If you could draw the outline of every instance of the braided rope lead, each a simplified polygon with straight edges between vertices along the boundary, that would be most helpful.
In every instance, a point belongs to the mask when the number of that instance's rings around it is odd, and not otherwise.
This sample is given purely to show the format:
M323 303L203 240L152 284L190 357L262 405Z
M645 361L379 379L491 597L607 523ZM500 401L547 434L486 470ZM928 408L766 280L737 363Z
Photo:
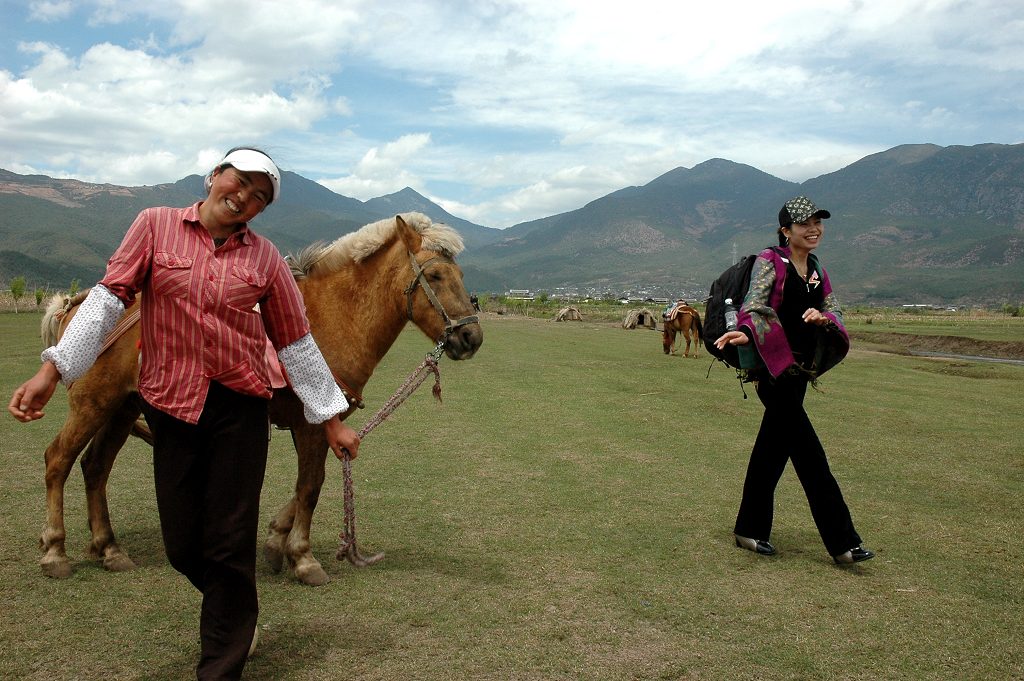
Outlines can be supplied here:
M422 363L407 379L371 419L357 432L361 440L394 412L426 379L429 374L433 373L435 380L432 392L436 400L441 401L441 390L440 375L438 367L439 351L443 346L443 340L432 353L428 354ZM342 461L344 488L344 515L343 530L340 536L341 541L336 556L337 561L346 559L356 567L367 567L385 558L382 552L366 558L359 553L356 542L354 491L350 454L346 449Z

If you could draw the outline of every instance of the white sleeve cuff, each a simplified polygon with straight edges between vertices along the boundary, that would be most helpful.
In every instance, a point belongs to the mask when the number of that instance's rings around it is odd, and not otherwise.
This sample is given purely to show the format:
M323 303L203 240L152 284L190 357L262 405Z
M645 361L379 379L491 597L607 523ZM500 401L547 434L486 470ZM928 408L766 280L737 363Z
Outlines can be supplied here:
M320 350L310 334L306 335L280 350L278 356L284 367L293 390L302 402L304 407L304 416L309 423L322 423L336 415L348 410L349 404L334 378Z
M57 344L43 351L40 359L52 362L59 372L63 383L69 385L83 376L91 367L97 359L107 335L113 330L125 309L122 301L101 284L91 289L87 297L80 306Z

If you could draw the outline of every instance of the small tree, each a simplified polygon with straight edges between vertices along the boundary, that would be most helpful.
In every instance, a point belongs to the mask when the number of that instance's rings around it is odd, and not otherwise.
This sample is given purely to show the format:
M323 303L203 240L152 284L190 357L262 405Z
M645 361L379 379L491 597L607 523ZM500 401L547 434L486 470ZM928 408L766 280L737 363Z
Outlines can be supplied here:
M15 306L15 312L18 313L18 302L25 292L26 283L24 275L12 279L10 285L11 291Z
M69 295L72 297L78 293L80 286L80 281L76 278L72 280L69 289Z
M36 288L34 292L36 304L37 308L41 306L45 294L44 290L40 288Z

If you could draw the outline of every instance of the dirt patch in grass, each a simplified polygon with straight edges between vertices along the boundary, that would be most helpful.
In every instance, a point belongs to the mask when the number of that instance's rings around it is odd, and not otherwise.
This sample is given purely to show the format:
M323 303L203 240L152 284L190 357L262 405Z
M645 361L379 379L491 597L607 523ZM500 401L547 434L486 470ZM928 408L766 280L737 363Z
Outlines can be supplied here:
M850 334L852 340L878 347L875 349L900 354L910 354L916 352L929 352L959 355L1024 360L1024 342L988 341L959 336L922 335L897 333L873 332L854 332Z
M921 364L914 369L942 375L973 379L1002 379L1008 376L1006 366L992 362L961 361L944 361L940 362L928 361Z

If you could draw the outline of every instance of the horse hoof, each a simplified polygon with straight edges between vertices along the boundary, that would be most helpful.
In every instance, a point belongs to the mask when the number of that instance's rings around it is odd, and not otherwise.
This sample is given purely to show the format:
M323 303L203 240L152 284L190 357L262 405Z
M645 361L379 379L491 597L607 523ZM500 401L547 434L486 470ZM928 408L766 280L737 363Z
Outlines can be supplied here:
M44 560L40 561L40 566L44 575L51 578L60 579L64 579L70 577L72 573L71 562L66 558L58 560Z
M283 554L279 549L268 542L264 547L264 557L274 573L280 573L283 568L284 562L284 558Z
M106 556L103 560L102 564L105 569L112 572L125 572L133 570L137 567L131 559L125 553L120 552Z
M319 564L301 567L296 567L295 572L296 578L302 583L309 586L322 586L327 584L331 579Z

